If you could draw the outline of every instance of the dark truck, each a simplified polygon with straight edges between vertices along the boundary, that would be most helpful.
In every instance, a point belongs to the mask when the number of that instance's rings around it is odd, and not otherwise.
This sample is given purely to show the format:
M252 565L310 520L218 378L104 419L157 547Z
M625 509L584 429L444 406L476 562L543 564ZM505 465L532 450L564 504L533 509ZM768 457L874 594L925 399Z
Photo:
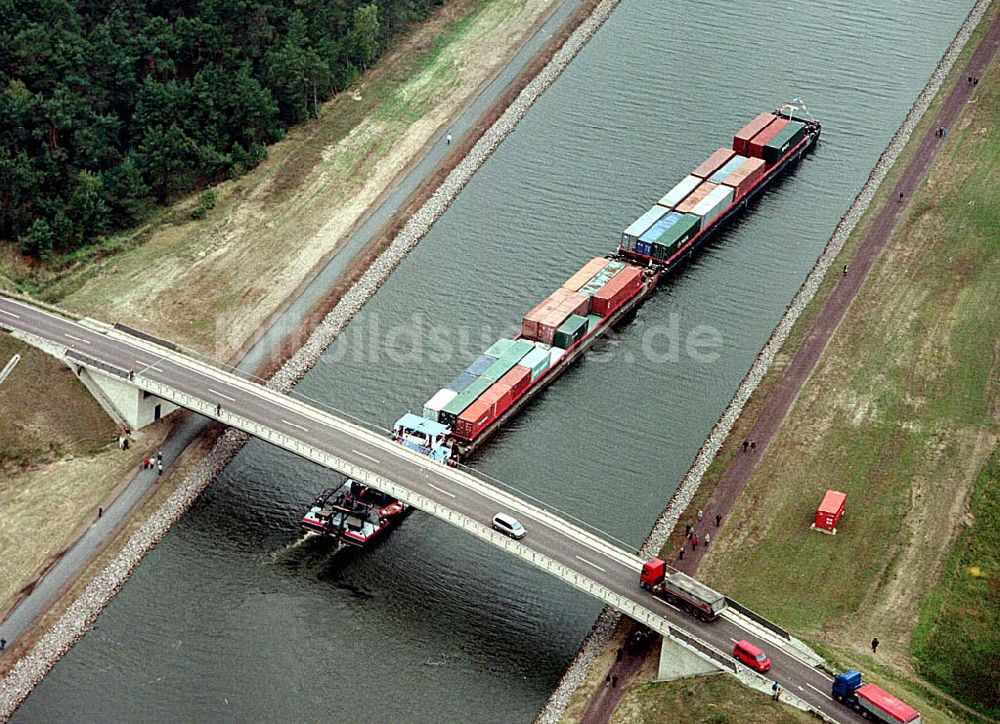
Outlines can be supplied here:
M667 574L665 562L658 558L651 558L643 566L640 581L641 585L659 598L706 622L715 621L727 606L724 596L693 578L677 571Z
M836 676L832 685L832 697L837 701L853 708L861 713L864 717L891 724L920 724L921 720L919 713L911 707L883 690L874 684L863 684L861 671L849 670Z

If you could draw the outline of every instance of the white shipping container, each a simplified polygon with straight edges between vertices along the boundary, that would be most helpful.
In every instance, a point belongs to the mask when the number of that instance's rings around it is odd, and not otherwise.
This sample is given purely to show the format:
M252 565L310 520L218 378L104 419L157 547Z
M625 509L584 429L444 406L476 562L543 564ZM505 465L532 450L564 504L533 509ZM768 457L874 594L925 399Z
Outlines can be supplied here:
M711 192L700 202L693 208L692 213L702 217L701 227L705 228L728 206L732 203L734 190L733 188L725 185L720 185Z
M426 402L423 408L423 417L436 422L440 422L439 417L440 413L446 405L452 401L459 394L453 390L446 388L442 388L431 398Z
M621 247L631 251L635 251L636 240L669 211L669 210L658 205L652 208L641 216L626 229L622 233Z
M566 350L561 348L555 347L550 348L550 357L549 368L554 367L562 358L566 354Z
M693 175L689 175L680 182L662 197L658 203L661 206L672 209L682 202L700 183L704 180Z

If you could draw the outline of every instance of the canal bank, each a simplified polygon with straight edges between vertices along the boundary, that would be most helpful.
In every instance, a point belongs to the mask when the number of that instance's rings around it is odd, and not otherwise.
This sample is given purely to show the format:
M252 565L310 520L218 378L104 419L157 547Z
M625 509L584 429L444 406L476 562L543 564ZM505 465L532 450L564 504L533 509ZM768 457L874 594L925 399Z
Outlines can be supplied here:
M891 40L870 50L877 59L899 47L920 48L910 71L870 90L857 85L858 69L842 43L858 43L854 25L823 40L842 65L785 66L765 78L753 72L734 89L662 71L709 47L719 54L719 14L732 12L731 4L709 6L709 18L682 18L684 43L643 45L652 23L663 21L641 4L622 4L604 30L526 117L426 237L345 331L363 332L374 319L415 321L412 314L442 314L465 326L492 325L497 332L588 255L605 252L623 222L728 132L787 86L807 87L840 100L823 119L842 130L829 138L838 154L819 154L766 198L743 222L671 283L607 349L636 353L655 322L678 315L682 324L714 324L727 343L718 364L632 362L619 373L593 359L576 366L478 457L477 466L637 543L652 524L652 500L666 500L795 290L962 19L937 12L918 13L902 27L881 17L882 8L853 11L851 21ZM329 680L361 692L378 680L398 692L381 710L384 716L467 717L502 707L517 721L536 714L597 612L580 599L415 515L371 555L348 559L295 541L296 514L329 479L251 442L146 561L102 616L101 627L73 650L25 705L24 714L58 711L61 701L84 702L93 714L123 718L157 702L168 702L172 716L213 713L252 716L266 708L290 716ZM389 357L406 343L381 336L370 357L354 360L355 339L339 340L296 390L383 424L425 398L469 361L461 354L396 365ZM857 134L850 121L875 93L886 132ZM120 642L128 635L143 643L144 659L125 665ZM643 103L651 98L690 98L692 87L713 89L683 106ZM129 692L128 701L98 701L88 694L110 686ZM300 661L295 652L323 649L323 660ZM349 703L332 701L331 716L351 714ZM612 118L594 115L610 103L617 110ZM810 33L800 22L787 30L795 36ZM701 126L685 126L689 118L710 119ZM97 651L105 663L87 666Z
M740 418L752 396L766 400L776 392L769 387L761 397L758 388L780 352L785 358L783 368L805 336L826 340L833 332L832 326L820 331L801 329L788 349L789 336L825 282L828 287L851 269L855 295L868 266L853 258L861 238L848 251L843 249L874 201L891 214L903 216L932 156L926 148L932 134L931 117L951 128L972 87L965 79L984 72L982 57L955 63L977 46L967 47L974 33L995 32L996 18L983 22L992 0L980 0L971 10L922 91L876 163L863 187L837 226L826 247L761 350L733 398L697 454L695 461L643 545L642 556L662 556L684 571L697 576L700 561L709 554L706 547L691 549L683 560L677 560L677 550L688 545L676 528L681 517L701 532L698 516L705 510L705 520L727 519L782 418L761 422L759 406L751 412L749 422ZM650 655L641 681L621 676L621 687L611 691L600 682L618 673L621 657L614 657L635 626L606 609L537 720L548 722L561 720L594 722L607 721L613 716L619 703L634 689L653 680L658 651ZM630 701L632 716L656 710L659 716L712 714L696 705L674 710L661 706L672 694L645 687L641 696ZM725 460L727 477L712 476L704 490L698 488L726 440L729 448ZM753 456L738 451L742 439L754 440L757 451ZM716 540L728 531L706 522ZM901 188L907 205L900 207L895 198ZM877 238L880 243L887 243L889 230ZM729 439L735 425L740 424L739 434ZM892 195L882 187L888 182L894 187ZM717 563L720 553L717 542L713 552ZM844 309L849 302L841 300L837 305ZM693 684L693 692L705 685Z

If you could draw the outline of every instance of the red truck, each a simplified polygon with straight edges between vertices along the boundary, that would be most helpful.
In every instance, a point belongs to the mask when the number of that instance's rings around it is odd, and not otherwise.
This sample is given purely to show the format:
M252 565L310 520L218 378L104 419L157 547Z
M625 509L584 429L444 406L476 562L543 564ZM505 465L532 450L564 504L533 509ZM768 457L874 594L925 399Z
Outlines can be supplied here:
M640 579L641 586L650 591L656 596L707 622L716 620L727 607L725 597L697 580L677 571L667 574L665 561L655 557L649 559L643 566Z

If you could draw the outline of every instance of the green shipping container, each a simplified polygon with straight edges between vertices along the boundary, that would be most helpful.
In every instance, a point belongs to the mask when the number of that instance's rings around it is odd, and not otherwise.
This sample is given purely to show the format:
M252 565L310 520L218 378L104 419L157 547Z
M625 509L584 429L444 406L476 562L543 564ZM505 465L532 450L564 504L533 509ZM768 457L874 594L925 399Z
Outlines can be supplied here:
M492 380L479 377L443 408L439 416L440 422L445 425L454 428L458 416L493 384Z
M591 296L601 289L611 278L625 267L625 263L618 261L610 261L605 268L597 274L582 287L580 288L579 293L586 295Z
M667 230L653 242L653 257L657 259L666 259L675 252L676 248L697 234L700 229L701 218L694 214L685 214L684 217Z
M528 352L535 348L533 344L526 340L519 340L512 343L509 350L492 365L481 374L481 378L485 378L496 382L518 363Z
M540 375L548 369L548 365L550 354L548 350L536 348L523 357L518 364L531 370L531 379L534 380Z
M602 316L595 314L588 314L587 317L588 324L587 331L588 334L596 329L596 328L603 320Z
M510 350L515 343L513 339L504 338L497 341L487 350L483 354L495 359L499 359Z
M806 128L805 124L795 121L790 121L787 125L773 137L770 141L765 144L763 151L763 157L766 162L771 163L775 163L790 149L800 142L804 136Z
M586 334L588 321L586 317L576 315L572 315L556 330L553 341L553 345L563 349L567 349L582 338Z

